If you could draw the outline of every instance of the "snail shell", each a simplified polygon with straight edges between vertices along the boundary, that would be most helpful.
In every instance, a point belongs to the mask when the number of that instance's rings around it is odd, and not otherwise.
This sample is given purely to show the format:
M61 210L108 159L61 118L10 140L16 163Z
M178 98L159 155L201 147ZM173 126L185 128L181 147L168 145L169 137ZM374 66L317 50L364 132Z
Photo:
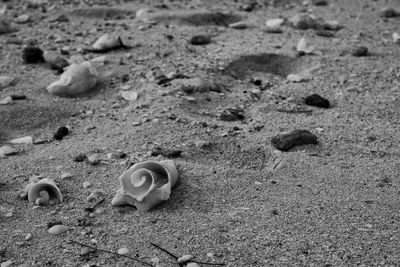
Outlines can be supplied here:
M178 174L174 163L171 159L159 162L153 161L148 161L136 164L122 174L119 179L121 187L112 201L112 205L124 205L126 204L134 206L139 210L143 210L145 211L149 210L161 202L161 201L169 199L172 187L176 184L178 178Z
M50 203L51 201L55 201L62 202L63 198L59 189L55 183L52 179L44 178L36 182L31 184L28 190L28 198L29 202L35 203L37 205L46 205Z

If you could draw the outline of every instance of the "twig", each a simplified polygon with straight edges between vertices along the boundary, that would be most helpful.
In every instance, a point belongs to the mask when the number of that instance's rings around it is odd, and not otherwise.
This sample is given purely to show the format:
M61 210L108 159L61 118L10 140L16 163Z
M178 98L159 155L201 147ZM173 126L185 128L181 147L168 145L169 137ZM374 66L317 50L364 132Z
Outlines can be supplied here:
M168 254L172 257L177 260L179 257L178 257L172 253L156 244L155 244L151 242L150 244L163 251Z
M178 257L172 253L156 244L155 244L151 242L150 244L163 251L168 254L172 257L177 260L180 257ZM207 265L219 266L223 266L226 264L222 263L215 263L203 262L195 260L194 261L193 259L189 261L191 262Z
M101 249L88 245L72 240L70 240L70 242L78 244L82 246L86 247L99 251L115 255L120 257L124 257L138 262L144 264L142 265L150 266L154 266L151 264L136 258L131 257L124 255L119 254L114 252Z

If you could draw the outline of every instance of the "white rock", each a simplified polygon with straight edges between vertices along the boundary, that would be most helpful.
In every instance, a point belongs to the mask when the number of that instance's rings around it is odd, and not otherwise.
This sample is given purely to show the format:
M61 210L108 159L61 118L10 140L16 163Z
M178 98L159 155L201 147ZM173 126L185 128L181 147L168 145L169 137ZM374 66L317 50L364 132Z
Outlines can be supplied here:
M184 255L179 258L177 260L178 263L184 263L189 261L193 259L195 257L192 255Z
M96 70L90 62L86 61L81 64L73 64L69 66L65 72L63 73L58 81L54 82L47 87L48 92L55 95L62 96L75 96L87 92L93 88L97 84L98 80L98 74Z
M290 74L287 76L287 80L291 82L299 83L300 82L307 81L307 78L305 76L298 74Z
M61 174L61 178L62 180L65 179L71 178L75 175L69 172L65 172Z
M122 42L120 38L121 37L116 36L111 34L105 33L92 45L93 49L99 51L111 49L120 47L122 46Z
M1 18L0 19L0 34L4 34L9 33L15 31L15 29L5 20Z
M117 253L120 255L125 255L129 254L129 249L125 247L121 248L120 248Z
M201 267L200 264L193 262L189 262L191 263L187 263L186 266L187 267Z
M14 20L17 23L26 23L30 21L30 17L29 14L23 14L19 16Z
M13 78L9 76L0 76L0 89L6 88L6 87L10 86L13 81Z
M138 93L135 91L123 91L121 94L121 95L125 100L130 101L134 101L138 99Z
M4 157L8 155L12 155L18 153L16 152L18 151L13 148L9 146L1 146L0 149L0 158Z
M33 138L30 136L27 136L23 137L11 140L10 143L17 144L33 144Z
M310 46L307 41L303 36L298 43L296 47L297 52L304 52L306 54L311 54L313 52L314 48L314 46Z
M395 31L392 35L393 41L395 43L400 44L400 34L399 34L396 32Z
M0 100L0 105L4 105L11 104L13 101L11 97L9 96L5 97L4 99Z
M282 26L284 22L284 19L280 18L276 18L274 19L270 19L266 21L266 26L269 28L278 28Z
M105 64L108 62L108 57L105 55L101 56L99 56L92 59L90 61L94 63L99 63L104 65Z
M52 227L48 229L48 232L53 235L59 235L69 230L69 227L64 225L56 225L52 226Z
M89 181L85 181L85 183L84 181L82 185L83 187L83 188L87 189L88 188L92 186L92 185Z
M25 240L28 241L33 238L33 235L31 233L28 233L27 235L26 233Z

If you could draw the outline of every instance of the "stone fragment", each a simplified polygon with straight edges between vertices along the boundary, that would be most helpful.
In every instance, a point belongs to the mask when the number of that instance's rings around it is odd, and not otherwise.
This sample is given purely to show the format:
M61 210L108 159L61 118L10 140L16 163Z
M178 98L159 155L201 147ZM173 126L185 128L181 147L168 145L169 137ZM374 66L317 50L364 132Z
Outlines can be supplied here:
M0 101L0 105L7 105L12 103L13 101L11 96L8 96L6 97L1 100Z
M53 134L54 139L58 140L62 140L64 136L66 136L69 132L68 128L64 126L60 127L59 127L54 135Z
M118 249L118 252L116 252L120 255L128 255L129 253L129 249L125 247Z
M281 133L277 135L272 138L271 142L276 149L283 151L287 151L291 149L296 146L304 145L309 144L316 144L318 143L317 138L316 136L307 130L292 130L294 131Z
M32 46L28 46L23 49L23 53L22 57L25 63L31 64L36 63L40 63L45 61L43 57L43 52L40 48Z
M324 108L329 108L330 106L329 100L326 99L317 94L313 94L311 95L306 97L305 100L305 104L312 106L314 106Z
M62 225L56 225L52 226L52 227L48 229L48 232L53 235L60 235L64 233L70 229L68 226Z
M381 11L381 17L387 18L391 18L400 16L400 11L395 9L391 7L384 7Z
M363 57L368 56L369 52L368 54L368 48L363 46L354 46L356 47L352 47L350 53L351 51L351 55L357 57Z
M13 155L17 154L19 152L13 148L9 146L1 146L0 149L0 158L2 158L6 156Z
M199 34L201 35L196 35L194 36L190 39L189 43L193 45L205 45L210 43L211 41L211 37L209 35Z
M14 79L12 77L8 76L0 76L0 89L3 89L9 86L10 86Z
M229 108L225 110L219 116L221 120L226 121L234 121L243 120L244 118L244 110L240 109L231 109Z
M161 155L168 158L175 158L180 156L182 152L181 150L177 150L163 149L159 147L155 147L151 152L151 156L156 156Z
M247 23L243 21L238 21L240 22L237 22L229 24L229 27L235 29L246 29L248 27Z

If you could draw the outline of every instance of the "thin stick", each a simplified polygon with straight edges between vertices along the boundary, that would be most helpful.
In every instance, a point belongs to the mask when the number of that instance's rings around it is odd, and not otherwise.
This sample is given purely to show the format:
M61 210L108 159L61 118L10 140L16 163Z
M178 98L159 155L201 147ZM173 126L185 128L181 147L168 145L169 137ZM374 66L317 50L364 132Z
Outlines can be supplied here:
M70 240L70 242L78 244L82 246L86 247L99 251L115 255L120 257L124 257L138 262L143 264L144 265L149 266L153 266L152 264L148 263L136 258L131 257L124 255L119 254L114 252L101 249L88 245L72 240Z
M156 244L155 244L151 242L150 244L163 251L168 254L172 257L177 260L180 257L178 257L172 253ZM215 263L203 262L194 260L190 260L190 262L193 262L206 265L220 266L224 266L226 264L222 263Z
M177 260L179 257L178 257L172 253L163 248L158 245L151 242L150 244L163 251L168 254L172 257Z

